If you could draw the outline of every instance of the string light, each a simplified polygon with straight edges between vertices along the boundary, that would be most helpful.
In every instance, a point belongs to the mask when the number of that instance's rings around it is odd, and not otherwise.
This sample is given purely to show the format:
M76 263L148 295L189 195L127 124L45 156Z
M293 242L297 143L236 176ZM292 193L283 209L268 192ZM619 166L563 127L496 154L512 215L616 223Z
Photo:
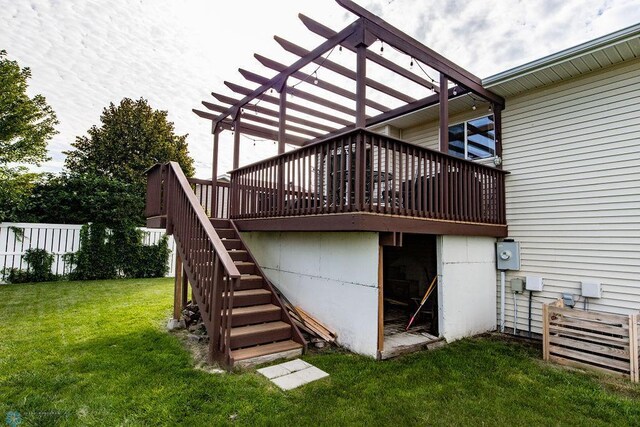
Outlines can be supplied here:
M334 46L315 69L311 74L307 74L305 78L300 80L295 84L289 87L292 89L299 85L300 84L306 82L310 77L314 76L314 84L318 84L317 73L317 72L323 65L325 61L329 59L335 48L335 46Z
M454 97L455 96L457 95L457 91L456 88L454 88L452 93Z
M413 69L414 62L413 57L411 57L410 68L411 69Z
M382 57L384 50L384 43L381 39L380 54Z
M475 101L475 99L472 107L472 111L473 110L475 111L477 108Z
M490 104L488 110L490 112L492 112L492 107Z

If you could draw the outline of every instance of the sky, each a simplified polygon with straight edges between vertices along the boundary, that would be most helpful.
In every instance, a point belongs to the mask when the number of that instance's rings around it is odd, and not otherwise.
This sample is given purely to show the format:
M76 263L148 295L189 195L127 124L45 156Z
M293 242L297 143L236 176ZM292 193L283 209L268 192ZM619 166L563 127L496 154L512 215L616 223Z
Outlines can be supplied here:
M197 177L211 177L211 126L209 121L197 117L191 110L201 108L201 100L214 101L211 91L233 95L222 83L226 80L243 82L237 70L241 67L271 77L273 73L263 68L252 56L256 52L281 62L292 63L294 58L283 51L273 39L273 35L279 35L311 50L323 41L302 26L297 16L300 12L338 31L356 19L332 0L239 0L229 1L195 0L0 0L0 49L6 49L9 57L32 69L29 94L43 94L59 117L58 134L48 143L51 160L38 167L40 171L59 172L64 164L64 151L69 150L76 136L85 135L90 126L99 124L100 112L111 102L118 103L123 97L146 98L155 109L167 110L178 134L188 134L189 152L195 160ZM487 77L494 74L640 22L640 8L635 0L358 0L359 4L479 77ZM277 153L273 143L258 143L243 137L241 144L241 166ZM221 138L219 173L230 171L232 162L232 136L226 131Z

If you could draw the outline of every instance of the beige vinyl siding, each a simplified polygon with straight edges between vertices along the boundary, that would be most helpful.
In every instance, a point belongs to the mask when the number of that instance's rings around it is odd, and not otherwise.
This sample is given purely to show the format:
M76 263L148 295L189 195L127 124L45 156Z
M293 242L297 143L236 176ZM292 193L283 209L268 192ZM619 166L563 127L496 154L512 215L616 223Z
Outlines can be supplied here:
M640 311L640 60L635 60L508 100L503 115L503 152L504 168L512 173L506 179L506 206L509 235L521 244L521 271L507 273L507 279L530 275L544 277L544 292L534 293L532 324L534 333L541 333L541 304L561 297L561 292L569 292L579 299L578 307L583 308L579 285L582 280L594 280L602 283L603 299L589 299L589 309L616 313L630 313ZM518 329L527 330L528 296L518 295ZM507 282L506 327L512 329L514 312L513 296ZM498 317L500 304L498 293Z

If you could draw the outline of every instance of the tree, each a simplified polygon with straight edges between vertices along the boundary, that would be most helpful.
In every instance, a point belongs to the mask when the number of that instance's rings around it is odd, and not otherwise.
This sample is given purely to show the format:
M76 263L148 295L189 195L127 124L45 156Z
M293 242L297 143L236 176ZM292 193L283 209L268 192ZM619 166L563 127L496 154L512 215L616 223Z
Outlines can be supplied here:
M194 173L193 160L188 156L186 135L179 136L174 133L174 123L167 121L167 112L153 109L145 99L133 100L125 97L117 106L112 103L101 114L101 127L93 126L88 132L88 136L77 137L72 145L76 150L66 152L65 166L70 172L78 174L89 174L108 177L139 186L140 194L144 193L145 178L144 172L154 164L170 161L178 162L188 177Z
M31 76L30 68L21 68L17 62L6 58L7 54L6 50L0 50L0 168L11 162L30 163L37 163L47 160L46 146L49 139L56 134L55 126L58 122L55 114L42 95L36 95L31 99L26 92L28 86L27 81Z
M37 182L41 178L39 174L33 173L28 173L25 168L21 167L17 168L0 167L0 222L8 221L13 222L29 221L25 215L30 209L30 202L33 190L37 187Z
M107 177L88 174L71 174L63 173L56 176L49 176L36 184L29 199L25 203L28 209L22 216L22 221L53 223L70 223L74 224L99 223L109 227L118 228L124 226L135 226L144 224L143 212L144 201L135 185Z

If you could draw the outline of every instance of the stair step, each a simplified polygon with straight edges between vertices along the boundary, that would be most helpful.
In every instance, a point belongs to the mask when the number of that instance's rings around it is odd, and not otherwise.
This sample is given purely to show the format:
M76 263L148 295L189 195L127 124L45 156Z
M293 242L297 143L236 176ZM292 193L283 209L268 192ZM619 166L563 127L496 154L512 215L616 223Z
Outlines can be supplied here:
M238 269L241 274L252 274L256 272L256 267L254 263L249 261L234 261L234 263Z
M269 290L265 289L249 289L247 290L239 290L234 292L233 305L234 309L238 307L242 307L249 306L265 304L271 303L272 294ZM226 298L226 293L224 295Z
M228 251L228 252L230 256L233 261L247 261L249 260L249 256L247 251L245 250L230 250L232 251Z
M231 349L251 346L285 340L291 338L291 325L281 321L274 321L272 322L231 328Z
M221 229L216 229L216 231L218 235L221 239L238 239L237 234L235 230L234 229L220 228Z
M222 241L224 245L227 250L234 249L242 249L243 247L242 241L239 239L224 239Z
M302 351L303 346L302 345L291 340L287 340L278 342L246 348L231 351L231 355L235 362L252 359L273 354L294 351Z
M237 291L256 289L262 288L263 284L263 277L258 275L245 274L241 276L239 284L234 290Z
M214 228L232 228L231 225L230 221L228 219L210 218L210 221Z
M275 321L280 320L282 315L281 308L273 304L265 304L261 305L234 308L232 311L232 327Z

